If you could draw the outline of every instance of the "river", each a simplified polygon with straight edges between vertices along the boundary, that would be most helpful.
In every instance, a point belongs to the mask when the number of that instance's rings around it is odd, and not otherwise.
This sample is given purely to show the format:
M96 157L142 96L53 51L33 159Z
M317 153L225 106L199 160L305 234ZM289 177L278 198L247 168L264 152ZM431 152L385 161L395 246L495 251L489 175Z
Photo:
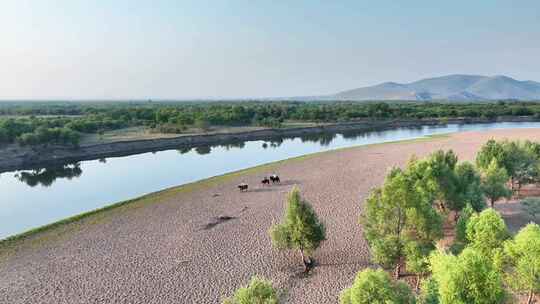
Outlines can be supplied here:
M166 188L271 162L312 153L348 147L419 138L432 135L475 130L486 130L516 128L540 128L540 122L500 122L498 123L428 126L413 128L403 128L381 131L339 133L335 134L320 134L269 141L250 141L224 145L201 147L191 149L173 150L81 162L46 168L37 168L32 170L5 172L0 175L0 239L71 216Z

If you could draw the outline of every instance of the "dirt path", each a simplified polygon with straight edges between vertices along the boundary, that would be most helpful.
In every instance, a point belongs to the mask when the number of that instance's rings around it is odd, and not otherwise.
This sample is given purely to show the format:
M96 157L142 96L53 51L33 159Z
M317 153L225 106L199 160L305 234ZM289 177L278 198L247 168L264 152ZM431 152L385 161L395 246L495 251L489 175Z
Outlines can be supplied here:
M253 171L200 188L196 191L170 191L159 194L159 202L131 204L90 217L78 222L44 232L11 245L0 253L0 303L216 303L255 274L272 279L276 286L286 291L283 297L287 303L336 303L341 290L351 284L357 271L370 265L368 249L357 221L363 202L372 187L380 185L390 166L404 164L413 154L423 156L437 149L454 149L462 160L472 159L479 146L489 138L503 138L540 140L540 129L519 129L484 132L468 132L430 140L396 143L346 149L282 163L270 169ZM296 183L327 226L327 240L315 255L319 265L308 278L299 274L301 267L296 253L281 253L273 250L267 232L270 225L281 217L285 195ZM283 180L280 186L263 187L258 184L261 176L277 171ZM251 188L248 193L239 193L235 186L240 182L248 182ZM513 213L512 225L520 224Z

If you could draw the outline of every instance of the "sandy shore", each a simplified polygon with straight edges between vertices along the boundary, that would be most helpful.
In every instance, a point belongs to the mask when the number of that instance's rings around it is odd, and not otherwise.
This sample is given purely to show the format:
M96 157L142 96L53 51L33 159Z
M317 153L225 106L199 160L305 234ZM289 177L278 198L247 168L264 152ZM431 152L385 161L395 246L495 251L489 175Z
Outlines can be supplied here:
M90 216L70 224L54 228L0 247L0 303L217 303L255 274L272 279L277 287L285 291L282 298L288 303L336 303L341 290L351 284L357 271L370 265L369 254L358 220L362 205L371 188L380 185L390 166L405 164L413 154L423 156L437 149L453 149L462 160L471 160L482 143L491 138L503 138L540 140L540 129L517 129L485 132L470 132L424 140L359 147L318 154L244 172L162 192L134 203ZM266 230L281 217L285 195L293 185L298 185L304 195L327 225L327 239L315 256L319 266L307 277L300 275L301 267L296 252L283 253L273 250ZM262 188L258 183L262 175L277 172L282 178L282 185ZM516 207L507 205L500 206L509 211L513 227L523 223L516 214ZM245 181L252 187L248 193L239 193L234 185ZM234 219L214 225L214 218L221 215L234 216Z

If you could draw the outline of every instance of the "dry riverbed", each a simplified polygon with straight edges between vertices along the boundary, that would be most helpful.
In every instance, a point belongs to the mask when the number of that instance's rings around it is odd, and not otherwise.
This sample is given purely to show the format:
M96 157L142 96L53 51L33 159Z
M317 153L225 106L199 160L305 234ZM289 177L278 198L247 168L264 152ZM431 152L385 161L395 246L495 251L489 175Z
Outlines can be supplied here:
M150 195L129 204L105 211L16 240L0 245L0 303L218 303L255 274L271 279L284 292L282 296L286 303L336 303L341 290L351 284L357 271L370 266L369 253L358 219L364 200L372 188L381 184L390 167L404 165L413 154L421 157L438 149L453 149L462 160L472 160L479 147L490 138L528 139L540 141L540 129L517 129L485 132L467 132L429 139L359 147L318 154L255 168ZM315 256L318 265L308 277L302 275L298 256L295 252L285 253L273 250L266 230L282 216L285 195L296 184L327 225L327 239ZM500 204L514 229L529 221L521 212L519 206ZM259 184L261 177L274 172L282 177L281 185L264 187ZM249 183L251 189L245 193L238 192L236 185L241 182Z

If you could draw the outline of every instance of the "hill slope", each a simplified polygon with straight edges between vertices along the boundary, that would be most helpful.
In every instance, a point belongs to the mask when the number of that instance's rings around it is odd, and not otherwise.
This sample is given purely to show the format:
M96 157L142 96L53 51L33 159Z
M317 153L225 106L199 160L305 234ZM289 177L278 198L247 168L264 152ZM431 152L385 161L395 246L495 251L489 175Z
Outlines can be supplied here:
M519 81L509 77L503 76L495 76L491 77L476 75L449 75L440 77L424 79L410 83L404 84L388 82L373 86L354 89L338 93L327 97L331 98L353 100L460 100L462 101L477 100L513 99L526 100L540 100L540 83L532 81Z

